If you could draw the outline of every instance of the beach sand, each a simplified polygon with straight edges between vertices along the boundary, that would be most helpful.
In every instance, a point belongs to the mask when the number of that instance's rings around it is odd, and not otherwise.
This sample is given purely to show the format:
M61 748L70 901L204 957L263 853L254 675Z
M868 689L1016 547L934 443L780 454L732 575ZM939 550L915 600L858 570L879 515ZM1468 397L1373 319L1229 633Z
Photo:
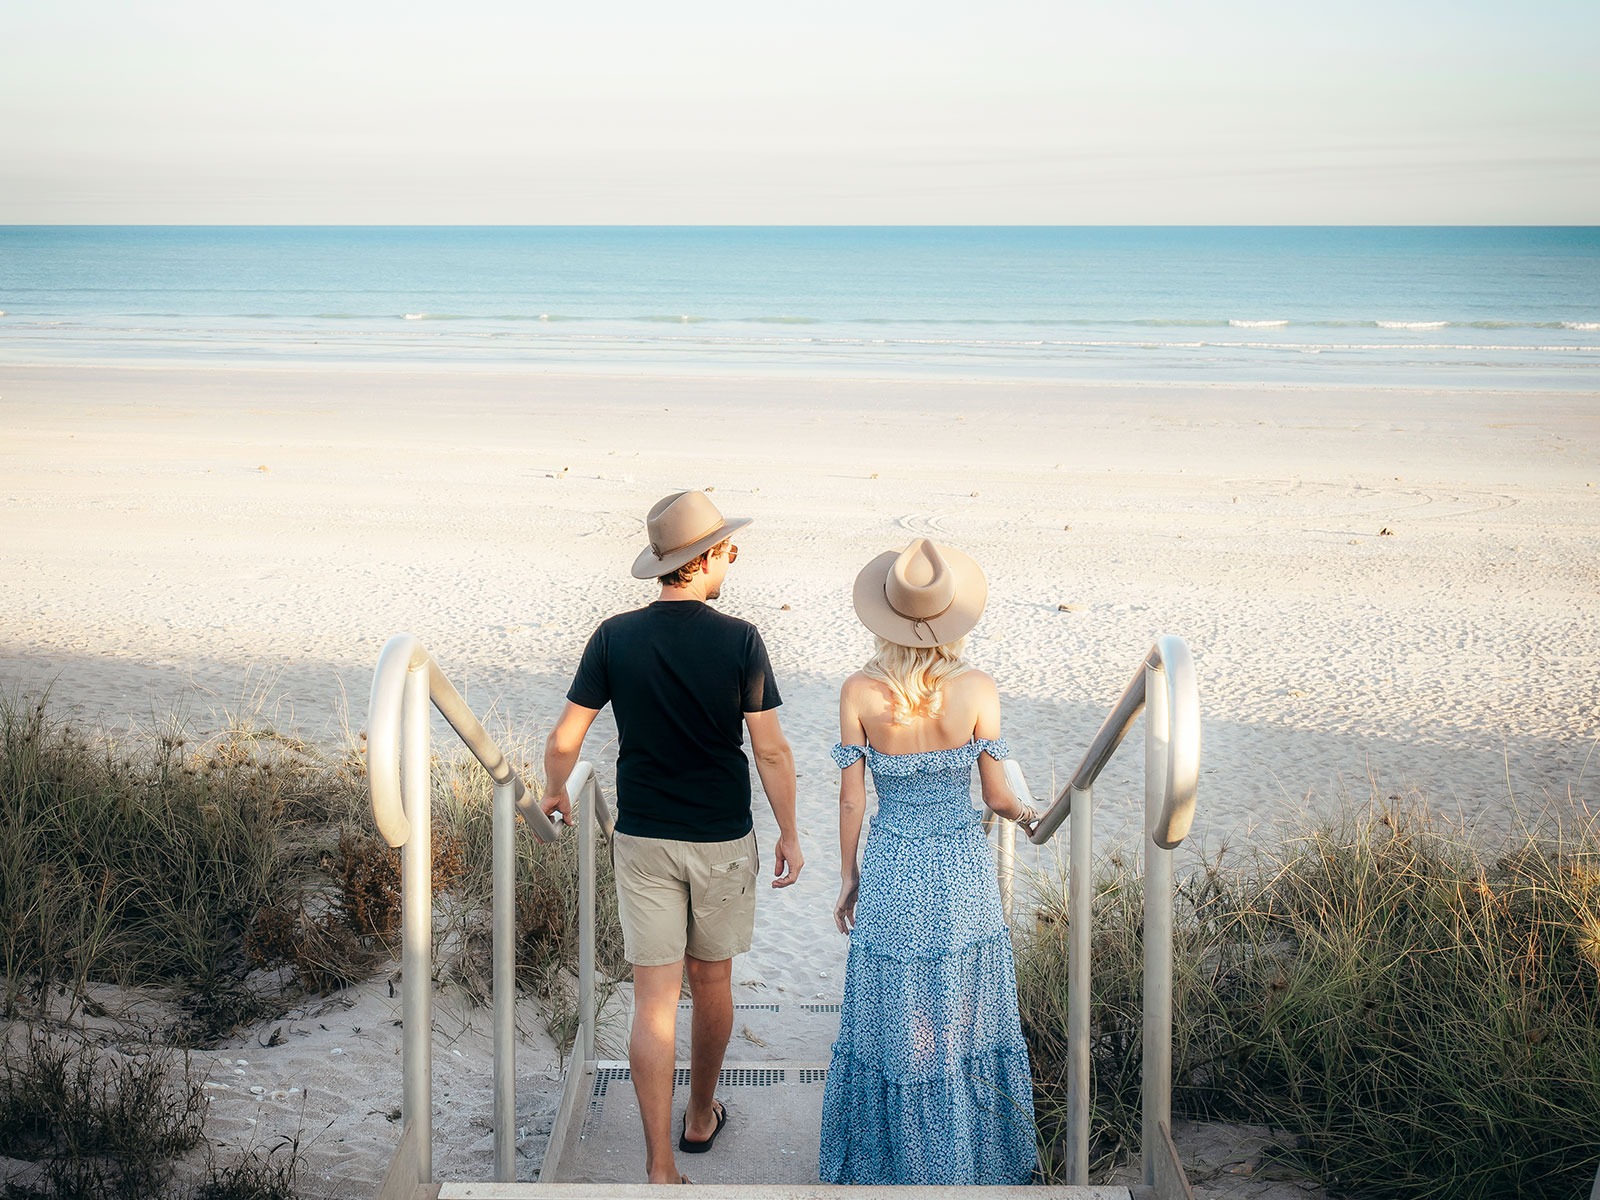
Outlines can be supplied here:
M495 733L533 753L557 713L583 642L598 619L654 597L628 574L649 505L668 491L704 486L726 514L755 516L719 607L762 628L783 690L782 722L796 750L807 867L799 886L763 897L755 949L735 963L735 981L798 999L837 999L845 946L828 919L838 878L834 818L837 685L872 648L849 608L850 581L868 557L923 534L965 549L987 569L992 593L969 656L999 681L1011 749L1041 798L1066 779L1157 635L1180 634L1194 653L1203 715L1202 783L1187 856L1269 837L1368 795L1422 795L1443 814L1500 831L1531 815L1578 817L1600 806L1600 409L1593 395L1126 386L838 378L619 378L430 371L0 366L0 687L48 692L57 711L118 735L180 714L201 732L243 715L330 745L363 729L372 668L390 634L416 634ZM329 1173L375 1180L395 1129L383 1115L399 1103L397 1035L336 1090L363 1111L362 1155L330 1158ZM1135 744L1114 759L1095 791L1100 850L1137 841L1144 758ZM318 1072L334 1049L307 1030L308 1055L256 1087L332 1087ZM554 1095L554 1049L531 1033L527 1071ZM616 752L607 713L586 747L608 784ZM363 1012L342 1019L370 1031L394 1015ZM357 1007L390 1002L374 984L349 999ZM486 1135L463 1125L451 1143L464 1151ZM757 831L770 846L772 821L757 799ZM447 1178L473 1173L440 1150ZM1028 860L1048 878L1056 851ZM529 1092L530 1129L545 1100Z

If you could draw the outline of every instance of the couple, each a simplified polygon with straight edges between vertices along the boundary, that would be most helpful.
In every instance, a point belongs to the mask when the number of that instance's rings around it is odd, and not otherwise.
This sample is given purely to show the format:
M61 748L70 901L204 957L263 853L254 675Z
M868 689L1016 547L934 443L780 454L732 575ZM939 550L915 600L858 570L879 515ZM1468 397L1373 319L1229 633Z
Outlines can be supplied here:
M1038 819L1005 783L998 694L992 678L965 665L960 652L984 605L988 588L980 568L963 553L919 539L871 560L855 580L854 610L877 639L878 651L840 690L840 889L833 918L851 939L840 1028L825 1089L819 1170L824 1182L859 1184L1022 1184L1031 1181L1035 1159L1031 1076L1020 1025L1010 940L1002 919L993 859L969 794L976 762L985 806L1027 827ZM646 517L650 544L633 563L633 577L659 581L659 601L604 621L589 640L546 750L543 810L572 819L566 785L593 720L611 702L619 733L614 858L625 955L634 968L635 1010L628 1055L645 1134L647 1179L655 1183L684 1182L674 1156L672 1111L677 1006L685 973L692 996L690 1093L676 1147L685 1154L707 1153L734 1118L713 1093L733 1026L731 959L751 946L758 870L744 732L779 829L772 887L793 885L804 863L796 827L794 758L775 714L780 698L763 640L751 624L710 610L739 551L729 538L750 519L725 520L702 491L668 495ZM863 863L857 867L869 765L879 800Z

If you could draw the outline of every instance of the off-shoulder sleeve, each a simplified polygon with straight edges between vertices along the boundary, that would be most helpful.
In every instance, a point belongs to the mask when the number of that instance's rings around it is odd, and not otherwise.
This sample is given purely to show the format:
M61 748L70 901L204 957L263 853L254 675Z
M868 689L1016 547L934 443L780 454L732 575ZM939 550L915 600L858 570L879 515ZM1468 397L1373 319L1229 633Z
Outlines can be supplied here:
M1005 739L1001 737L996 739L975 739L981 753L987 753L996 760L1003 760L1012 756L1009 747Z
M860 745L845 745L837 742L832 748L832 756L836 764L841 770L850 766L865 756L867 747Z

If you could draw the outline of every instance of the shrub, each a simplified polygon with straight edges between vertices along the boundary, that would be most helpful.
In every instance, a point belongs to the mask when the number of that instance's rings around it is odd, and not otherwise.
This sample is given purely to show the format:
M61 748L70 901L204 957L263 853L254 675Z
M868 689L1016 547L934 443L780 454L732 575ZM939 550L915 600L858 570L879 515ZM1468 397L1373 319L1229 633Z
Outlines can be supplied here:
M1174 1109L1181 1115L1262 1122L1297 1134L1302 1164L1340 1194L1391 1197L1571 1197L1589 1186L1597 1164L1592 1114L1600 1110L1600 843L1593 828L1520 833L1490 850L1431 819L1420 805L1390 801L1272 850L1203 865L1180 884L1176 905L1174 989ZM1137 883L1126 868L1112 868L1096 882L1092 1029L1094 1145L1103 1160L1136 1143L1139 1117L1141 917ZM1019 983L1036 1072L1042 1138L1048 1143L1065 1113L1065 903L1049 900L1019 950Z
M21 1054L0 1061L0 1143L10 1157L41 1163L43 1188L13 1186L7 1189L12 1196L121 1196L134 1200L165 1195L173 1173L170 1160L197 1145L201 1138L205 1099L185 1057L179 1077L173 1078L173 1057L163 1053L135 1056L121 1056L84 1044L34 1033Z
M196 744L176 730L128 747L89 742L48 717L44 699L26 703L0 695L0 973L5 978L4 1013L10 1016L27 989L41 996L57 982L78 996L87 981L174 984L195 995L236 994L249 968L267 960L275 911L300 905L318 888L312 829L346 807L362 781L344 764L328 764L294 740L242 726ZM360 977L360 956L321 974L344 979ZM226 1030L200 1022L212 1035ZM307 956L290 956L300 970Z

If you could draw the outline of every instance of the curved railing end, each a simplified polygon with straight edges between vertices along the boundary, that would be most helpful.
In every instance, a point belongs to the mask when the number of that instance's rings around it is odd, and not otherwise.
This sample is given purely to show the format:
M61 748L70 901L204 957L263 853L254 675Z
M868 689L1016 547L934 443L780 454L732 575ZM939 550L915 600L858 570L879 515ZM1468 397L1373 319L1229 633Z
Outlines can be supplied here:
M370 794L375 823L387 844L395 848L404 845L410 836L410 823L404 812L400 783L400 739L405 680L411 669L428 661L427 653L415 637L405 632L391 637L383 647L374 673L367 720L367 762Z
M1152 839L1159 848L1170 850L1180 844L1189 833L1195 812L1201 739L1197 680L1192 656L1184 639L1175 635L1162 635L1151 650L1152 665L1162 668L1167 696L1168 746L1161 818L1152 832Z

